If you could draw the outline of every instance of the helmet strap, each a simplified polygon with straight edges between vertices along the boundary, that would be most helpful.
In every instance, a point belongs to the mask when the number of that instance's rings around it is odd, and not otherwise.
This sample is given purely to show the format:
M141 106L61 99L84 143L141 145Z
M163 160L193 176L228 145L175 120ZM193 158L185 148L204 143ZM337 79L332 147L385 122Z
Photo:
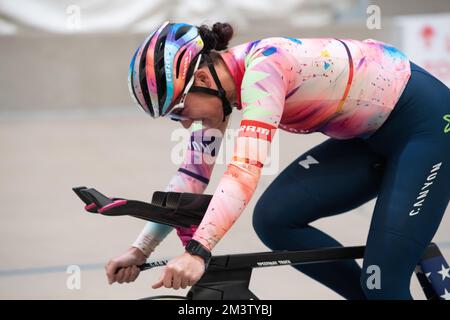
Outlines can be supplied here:
M196 86L192 86L190 92L199 92L219 97L221 99L222 103L223 112L224 116L222 117L224 122L226 117L232 112L232 108L226 96L226 92L223 88L215 69L211 58L206 53L204 56L208 67L218 89L218 90L202 87Z

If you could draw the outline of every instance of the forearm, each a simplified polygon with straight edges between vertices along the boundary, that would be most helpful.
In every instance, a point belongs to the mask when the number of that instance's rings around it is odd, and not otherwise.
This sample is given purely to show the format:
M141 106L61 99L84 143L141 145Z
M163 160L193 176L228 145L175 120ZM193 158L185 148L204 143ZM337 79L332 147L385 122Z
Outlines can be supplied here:
M241 127L235 145L234 155L212 198L206 213L199 227L192 238L198 241L210 251L215 246L240 216L253 195L259 181L263 165L266 159L275 127L268 124L262 123L255 121L246 121L242 120Z
M193 237L197 241L210 250L215 246L240 216L251 199L257 186L260 175L260 168L250 165L237 165L232 163L228 167L220 182L203 219Z

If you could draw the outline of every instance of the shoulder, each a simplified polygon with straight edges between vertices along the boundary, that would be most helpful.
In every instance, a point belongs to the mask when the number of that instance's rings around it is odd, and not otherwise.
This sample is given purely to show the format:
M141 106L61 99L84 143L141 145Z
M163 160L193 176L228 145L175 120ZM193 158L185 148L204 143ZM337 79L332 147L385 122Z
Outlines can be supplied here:
M284 73L286 69L287 61L291 60L288 56L282 45L284 41L290 41L282 38L267 38L256 43L250 48L245 59L245 70L244 74L243 85L254 84L261 81L266 82L262 87L269 91L278 90L283 91L286 86Z
M277 37L273 37L255 41L248 44L246 59L245 58L246 67L249 67L256 62L260 62L264 59L268 64L282 58L284 56L288 54L288 52L286 49L292 42L289 38Z

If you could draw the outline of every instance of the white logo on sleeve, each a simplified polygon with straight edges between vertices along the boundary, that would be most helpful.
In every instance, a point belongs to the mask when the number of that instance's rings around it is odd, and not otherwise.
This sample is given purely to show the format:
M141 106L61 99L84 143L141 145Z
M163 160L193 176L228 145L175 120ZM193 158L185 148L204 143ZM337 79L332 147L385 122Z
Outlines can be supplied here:
M306 169L309 169L311 164L319 164L319 163L316 159L309 155L308 155L305 160L303 160L299 161L299 165L300 165Z

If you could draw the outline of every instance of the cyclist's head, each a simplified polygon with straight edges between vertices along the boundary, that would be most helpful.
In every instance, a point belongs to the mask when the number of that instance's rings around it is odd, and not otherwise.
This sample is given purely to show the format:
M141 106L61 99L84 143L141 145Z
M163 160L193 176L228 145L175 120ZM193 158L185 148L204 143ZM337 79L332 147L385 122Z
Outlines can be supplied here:
M153 117L168 116L175 120L186 120L185 107L190 104L186 100L188 92L193 92L195 96L189 94L189 100L193 103L200 104L195 98L202 97L206 100L213 98L214 104L221 106L223 119L231 112L231 107L221 82L216 72L216 68L221 62L220 55L216 52L226 49L233 34L233 29L228 23L217 23L211 28L204 25L198 27L187 24L165 22L148 36L136 51L130 63L129 76L129 87L131 95L137 104ZM194 112L192 119L198 120ZM202 111L200 107L196 111Z

